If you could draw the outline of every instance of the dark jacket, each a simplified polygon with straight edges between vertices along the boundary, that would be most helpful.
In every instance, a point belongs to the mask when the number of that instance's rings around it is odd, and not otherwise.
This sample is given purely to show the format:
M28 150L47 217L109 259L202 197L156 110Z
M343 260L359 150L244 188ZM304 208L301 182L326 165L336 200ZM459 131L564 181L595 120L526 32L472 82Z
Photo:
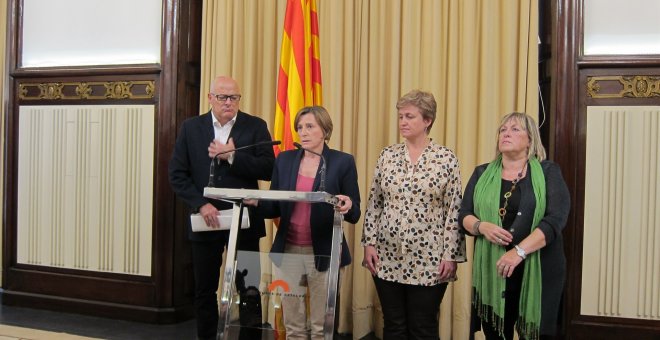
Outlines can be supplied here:
M540 249L542 284L541 318L540 335L553 335L556 331L557 321L566 275L566 261L564 253L562 231L565 226L570 209L570 195L559 166L548 160L541 162L546 182L546 210L545 215L537 227L544 233L546 245ZM517 244L529 234L529 226L531 225L536 204L530 174L525 177L519 184L521 195L518 214L511 227L517 231L527 230L527 235L514 233L513 244ZM486 169L488 164L482 164L475 169L467 185L459 214L459 225L469 234L463 225L463 219L469 215L475 215L473 195L477 181Z
M191 212L195 212L203 205L210 202L218 209L230 209L232 204L203 197L203 190L208 184L211 159L208 154L208 148L214 137L211 112L188 119L182 124L169 165L169 177L171 185L177 196L181 199L191 208ZM258 189L258 180L270 180L274 161L274 154L272 146L266 145L237 151L236 150L232 166L226 161L220 161L220 165L215 167L215 187L230 188ZM270 141L271 137L264 120L239 111L234 125L229 136L233 141L236 148L264 141ZM265 226L263 218L256 213L256 209L250 208L250 228L240 230L240 237L251 238L259 238L265 236ZM218 240L225 231L192 232L189 219L187 219L189 239L195 241L207 241Z
M325 191L333 195L342 194L350 197L352 201L352 207L344 216L345 221L355 224L361 216L359 187L357 181L357 170L353 156L343 152L331 149L325 144L322 154L327 161ZM323 203L314 203L311 208L310 218L312 245L315 256L316 270L323 271L328 269L333 227L333 221L334 211L331 205ZM271 181L271 190L282 190L295 191L299 168L304 150L292 150L280 153L276 160ZM265 202L258 204L267 218L280 217L280 223L270 253L283 253L285 248L288 230L293 209L295 202ZM351 260L348 246L344 236L342 238L341 267L350 264ZM320 183L320 177L317 173L313 186L313 191L317 191Z

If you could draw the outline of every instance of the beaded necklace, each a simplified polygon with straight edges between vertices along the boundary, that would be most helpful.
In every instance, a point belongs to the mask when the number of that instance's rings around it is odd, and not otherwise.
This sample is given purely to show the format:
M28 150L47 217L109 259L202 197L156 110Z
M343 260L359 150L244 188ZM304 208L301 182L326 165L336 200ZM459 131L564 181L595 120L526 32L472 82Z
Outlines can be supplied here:
M502 207L498 210L498 212L500 219L500 224L503 224L503 220L506 214L506 209L508 205L508 201L511 196L512 196L512 192L515 190L518 183L522 178L525 169L527 165L526 161L523 167L519 173L518 171L517 177L512 181L512 185L509 191L505 192L503 196L505 200Z

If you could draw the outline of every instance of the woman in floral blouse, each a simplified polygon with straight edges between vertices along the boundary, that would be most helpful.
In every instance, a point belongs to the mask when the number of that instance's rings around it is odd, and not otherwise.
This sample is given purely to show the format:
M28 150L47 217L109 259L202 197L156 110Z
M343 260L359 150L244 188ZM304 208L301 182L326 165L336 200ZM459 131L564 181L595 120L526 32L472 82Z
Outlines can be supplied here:
M438 339L439 328L438 319L439 307L449 281L456 280L457 262L465 262L465 236L459 229L457 220L462 190L458 160L451 150L432 141L427 135L436 117L436 101L431 93L415 90L400 98L397 103L399 130L405 141L385 148L380 154L371 187L363 229L362 244L365 248L363 265L372 273L384 315L384 339Z

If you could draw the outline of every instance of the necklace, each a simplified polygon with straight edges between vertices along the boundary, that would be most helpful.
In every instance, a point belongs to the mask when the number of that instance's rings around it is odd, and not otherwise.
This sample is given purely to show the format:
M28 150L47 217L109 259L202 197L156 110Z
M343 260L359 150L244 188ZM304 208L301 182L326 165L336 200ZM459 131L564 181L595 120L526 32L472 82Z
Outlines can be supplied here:
M500 222L501 226L503 224L503 220L506 214L506 209L508 205L508 201L511 196L512 196L512 192L516 189L518 182L522 179L523 173L527 165L526 161L522 169L518 173L516 178L512 181L512 185L510 189L506 192L505 192L503 196L505 200L502 207L498 209L498 214L500 218ZM509 231L512 232L514 231L512 227Z

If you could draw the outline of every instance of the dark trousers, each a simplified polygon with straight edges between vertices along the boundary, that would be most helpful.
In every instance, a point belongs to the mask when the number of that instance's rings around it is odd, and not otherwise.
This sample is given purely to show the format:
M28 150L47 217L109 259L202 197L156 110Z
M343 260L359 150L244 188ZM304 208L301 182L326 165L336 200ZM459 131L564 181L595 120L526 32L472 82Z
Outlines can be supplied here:
M374 277L375 286L381 303L384 319L383 340L416 339L438 339L439 325L439 307L448 284L444 283L432 286L411 285L388 281Z
M191 241L194 277L195 281L195 297L194 304L196 315L197 333L198 339L216 339L219 319L217 297L216 293L219 286L219 278L223 252L228 242L227 236L225 238L218 240L206 242L200 241ZM240 238L237 249L248 251L259 251L259 239L250 239Z
M514 271L513 275L506 279L504 322L503 328L504 338L502 338L494 327L493 328L489 322L481 322L482 330L487 340L498 340L503 339L510 340L514 340L514 327L519 315L519 302L522 285L522 279L524 272L524 265L521 263Z

